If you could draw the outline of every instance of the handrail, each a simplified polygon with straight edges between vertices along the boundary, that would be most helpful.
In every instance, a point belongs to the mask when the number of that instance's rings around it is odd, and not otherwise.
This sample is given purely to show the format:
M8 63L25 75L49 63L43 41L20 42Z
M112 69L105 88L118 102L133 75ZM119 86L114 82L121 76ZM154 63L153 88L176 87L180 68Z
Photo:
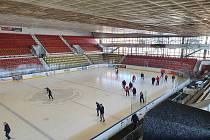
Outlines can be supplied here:
M159 99L163 98L163 100L164 100L173 94L177 91L184 87L185 86L190 83L190 79L189 79L187 80L183 83L178 86L179 87L174 87L172 90L166 91L166 94L164 94L161 96L155 99L150 102L145 106L142 107L138 110L134 112L135 113L139 112L145 108L147 110L144 112L147 112L151 109L158 104L154 105L154 104L154 102L159 100ZM119 121L110 127L106 129L92 138L90 139L92 140L96 140L100 139L101 140L101 138L98 138L99 136L108 131L117 125L123 122L125 120L130 118L128 117L131 117L133 113L131 114L129 115ZM153 104L154 106L152 108L148 107ZM167 96L164 98L162 97ZM123 129L122 127L121 131ZM158 103L160 103L159 101Z

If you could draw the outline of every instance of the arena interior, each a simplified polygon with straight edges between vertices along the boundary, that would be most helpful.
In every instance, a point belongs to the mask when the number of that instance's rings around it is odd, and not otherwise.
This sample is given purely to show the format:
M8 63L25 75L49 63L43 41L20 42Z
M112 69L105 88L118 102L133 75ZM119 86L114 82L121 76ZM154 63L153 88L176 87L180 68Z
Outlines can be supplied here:
M210 1L206 0L104 0L0 0L0 127L0 140L14 139L19 140L210 140L210 28Z

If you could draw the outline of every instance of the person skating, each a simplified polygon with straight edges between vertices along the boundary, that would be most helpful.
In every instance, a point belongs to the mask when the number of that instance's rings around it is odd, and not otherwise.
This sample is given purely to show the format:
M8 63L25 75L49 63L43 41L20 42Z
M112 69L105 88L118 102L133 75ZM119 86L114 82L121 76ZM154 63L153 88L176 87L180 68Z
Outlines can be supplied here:
M136 76L134 74L132 77L132 82L135 82L136 78Z
M173 74L172 78L172 82L173 84L175 80L175 76Z
M167 82L168 77L169 76L165 75L165 82Z
M129 84L129 90L133 88L133 85L131 81Z
M145 80L144 79L144 73L141 73L141 79Z
M129 87L127 85L125 88L126 96L129 96Z
M163 70L161 70L161 76L159 77L163 78L165 73L165 71Z
M9 134L11 131L9 124L6 122L2 123L4 124L4 127L5 135L7 139L8 140L12 139L11 138Z
M133 122L134 128L134 129L137 128L139 122L140 122L138 117L135 112L132 116L131 121Z
M105 122L104 113L104 107L101 103L100 106L100 121L101 121Z
M52 95L52 92L48 87L44 89L48 90L47 91L49 99L54 99Z
M99 116L100 109L100 105L97 101L96 104L96 106L97 116Z
M115 71L118 76L119 69L118 71L118 67L117 68L116 66Z
M152 85L154 85L155 81L155 77L152 77Z
M144 96L142 90L140 93L140 103L142 103L142 100L144 104Z
M156 78L156 84L158 87L160 79L158 75Z
M133 96L136 96L136 92L137 92L135 87L133 87L132 92L133 92Z
M123 79L122 84L123 89L125 89L126 83L125 79L124 81Z

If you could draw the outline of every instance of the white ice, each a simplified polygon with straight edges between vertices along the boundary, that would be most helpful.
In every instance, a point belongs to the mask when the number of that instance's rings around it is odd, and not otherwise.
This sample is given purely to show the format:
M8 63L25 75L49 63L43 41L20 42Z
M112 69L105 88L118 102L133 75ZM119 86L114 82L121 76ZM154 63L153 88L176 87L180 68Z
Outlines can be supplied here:
M144 71L145 75L145 79L144 81L140 79L141 70L119 69L119 73L117 77L113 68L97 68L95 69L91 69L80 71L72 72L41 78L35 78L21 81L7 82L0 83L0 123L2 123L2 127L0 127L0 140L4 140L3 122L5 121L9 123L12 129L11 136L16 140L71 140L75 139L80 140L89 139L112 125L131 113L131 112L144 105L139 103L139 97L132 97L132 91L129 97L126 97L121 85L122 80L125 79L128 84L130 82L132 75L136 75L137 79L134 83L134 85L137 89L137 93L143 91L147 103L163 94L163 93L172 88L173 85L171 80L171 76L169 76L168 83L160 82L160 86L152 86L151 81L152 76L161 75L159 73ZM105 123L100 122L98 117L96 115L96 108L95 103L96 101L103 104L105 108ZM55 99L52 101L48 100L45 89L46 86L52 89L52 93ZM184 79L176 81L180 82Z

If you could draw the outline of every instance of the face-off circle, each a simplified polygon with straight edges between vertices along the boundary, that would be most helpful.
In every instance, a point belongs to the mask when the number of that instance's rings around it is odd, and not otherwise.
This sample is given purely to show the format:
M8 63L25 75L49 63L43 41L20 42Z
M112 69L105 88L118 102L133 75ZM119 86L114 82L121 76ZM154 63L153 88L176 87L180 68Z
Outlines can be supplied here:
M30 102L34 104L49 104L58 103L62 103L76 99L77 99L77 98L82 96L82 91L78 89L72 88L57 88L53 89L52 87L51 92L52 90L52 95L54 99L53 100L48 98L48 95L47 91L43 89L43 91L37 92L34 93L29 96L29 95L25 97L25 101Z

